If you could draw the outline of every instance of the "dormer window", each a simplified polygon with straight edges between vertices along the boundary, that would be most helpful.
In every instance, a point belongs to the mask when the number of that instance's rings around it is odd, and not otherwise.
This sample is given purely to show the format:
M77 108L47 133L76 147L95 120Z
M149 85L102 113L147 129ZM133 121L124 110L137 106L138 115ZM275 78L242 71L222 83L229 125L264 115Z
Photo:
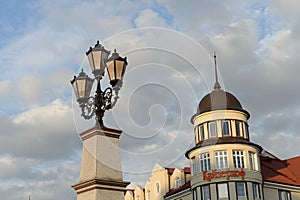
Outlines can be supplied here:
M174 183L174 188L177 188L181 186L181 181L180 177L176 177Z

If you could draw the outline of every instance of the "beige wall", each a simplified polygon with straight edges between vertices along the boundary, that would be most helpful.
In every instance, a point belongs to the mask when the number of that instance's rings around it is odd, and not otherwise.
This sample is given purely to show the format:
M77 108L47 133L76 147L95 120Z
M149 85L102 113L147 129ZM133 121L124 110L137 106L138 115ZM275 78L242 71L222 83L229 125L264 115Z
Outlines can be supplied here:
M264 186L264 192L265 200L271 199L278 200L279 200L279 190L286 191L290 192L292 200L300 200L300 187L298 187L287 185L280 184L274 183L266 182Z
M130 191L128 191L125 193L124 200L134 200L133 195L134 194Z

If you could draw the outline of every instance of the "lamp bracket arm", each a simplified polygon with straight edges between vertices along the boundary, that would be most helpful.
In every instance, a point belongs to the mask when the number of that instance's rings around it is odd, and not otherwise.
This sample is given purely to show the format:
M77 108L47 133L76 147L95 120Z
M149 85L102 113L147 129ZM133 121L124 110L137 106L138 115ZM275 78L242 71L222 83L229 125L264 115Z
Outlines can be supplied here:
M114 98L112 102L112 107L114 107L116 103L119 98L119 92L122 86L122 81L119 81L115 86L113 89L114 93Z
M87 98L85 101L81 102L79 106L80 106L82 114L81 115L85 120L90 119L94 116L95 112L94 99L95 101L94 97L90 96L92 97Z

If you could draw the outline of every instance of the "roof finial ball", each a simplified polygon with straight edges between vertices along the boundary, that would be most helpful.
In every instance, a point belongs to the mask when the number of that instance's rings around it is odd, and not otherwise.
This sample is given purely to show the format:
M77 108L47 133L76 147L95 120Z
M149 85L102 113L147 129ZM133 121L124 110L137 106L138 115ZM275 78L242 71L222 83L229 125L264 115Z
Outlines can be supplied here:
M214 57L215 71L215 81L216 81L214 86L214 90L220 90L221 88L220 83L218 81L218 76L217 67L216 56L216 52L214 52Z

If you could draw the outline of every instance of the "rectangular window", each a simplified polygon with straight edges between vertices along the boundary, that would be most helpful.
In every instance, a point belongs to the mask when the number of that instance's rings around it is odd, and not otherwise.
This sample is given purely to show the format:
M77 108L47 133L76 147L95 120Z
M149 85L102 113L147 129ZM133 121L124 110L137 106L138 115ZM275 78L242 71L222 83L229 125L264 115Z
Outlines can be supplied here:
M217 136L216 123L217 122L209 122L209 137L216 137Z
M209 185L204 185L206 186L202 186L202 200L210 200L210 189Z
M227 151L215 151L215 169L224 169L228 168L228 155Z
M246 197L246 186L245 182L236 182L236 187L237 197Z
M241 137L243 136L242 133L241 129L242 131L241 126L241 122L240 121L236 121L235 123L236 127L236 135L237 137Z
M197 195L197 190L196 189L197 188L193 189L193 200L198 200Z
M217 190L218 195L218 199L227 198L228 198L228 187L227 183L220 183L222 184L217 184L217 186L218 192Z
M251 170L257 170L256 165L256 154L253 152L249 151L249 166Z
M181 186L181 178L180 177L176 177L174 183L174 188L177 188Z
M249 128L247 123L245 123L245 128L246 134L246 138L249 138Z
M253 196L255 200L261 199L260 198L260 189L259 184L255 183L253 183Z
M191 174L194 175L195 175L196 169L196 162L195 157L192 157L191 160Z
M201 125L199 127L199 140L202 141L205 139L204 136L204 127L205 126Z
M244 151L240 150L233 150L233 156L234 168L245 168L245 164Z
M279 190L279 200L291 200L291 195L289 191Z
M223 136L230 136L230 121L225 120L223 121L222 122L222 132Z
M194 129L195 135L195 141L198 143L200 141L199 134L199 128L197 125Z
M209 171L211 170L210 165L210 157L209 153L203 153L199 155L200 168L200 172L205 171Z

